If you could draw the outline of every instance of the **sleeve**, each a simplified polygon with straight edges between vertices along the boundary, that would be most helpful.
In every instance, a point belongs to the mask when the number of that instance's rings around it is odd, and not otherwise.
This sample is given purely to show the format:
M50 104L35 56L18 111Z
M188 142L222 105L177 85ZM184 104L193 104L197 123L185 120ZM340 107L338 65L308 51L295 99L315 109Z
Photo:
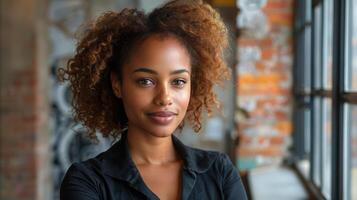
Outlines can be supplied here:
M86 172L86 169L80 164L72 164L70 168L68 169L64 178L61 184L60 191L60 200L100 200L99 196L98 187L96 187L95 181L91 179L90 174L91 173Z
M237 169L232 163L228 156L226 154L222 154L222 158L221 159L222 163L223 185L223 189L224 199L227 200L248 200L245 189L243 185Z

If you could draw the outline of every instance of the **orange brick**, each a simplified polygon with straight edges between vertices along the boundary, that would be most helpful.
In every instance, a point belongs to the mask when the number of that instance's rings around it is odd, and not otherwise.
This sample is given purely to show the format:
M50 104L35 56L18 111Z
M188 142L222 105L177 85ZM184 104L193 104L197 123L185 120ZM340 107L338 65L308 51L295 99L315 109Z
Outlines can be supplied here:
M273 137L269 138L270 142L270 144L275 145L283 145L285 141L285 137L279 136L271 136Z
M238 148L238 156L259 156L257 155L266 156L283 156L283 152L281 147L278 145L276 146L270 146L265 148L253 147L244 147Z
M237 91L238 95L253 96L258 96L265 95L269 96L274 95L280 95L284 96L286 95L290 95L291 91L289 89L285 89L277 87L271 86L273 87L268 87L248 88L238 88Z
M274 44L273 43L271 38L264 38L259 40L254 38L240 37L237 40L237 44L240 48L244 46L253 46L266 47L270 47Z
M238 95L256 96L257 95L281 95L285 96L290 95L291 91L290 92L290 88L283 88L280 84L280 82L268 82L260 80L261 81L258 80L256 84L250 84L246 83L250 80L240 80L242 81L238 81L237 89Z
M288 78L287 75L280 73L270 73L272 74L260 75L249 74L239 75L238 78L238 85L243 85L248 84L253 85L257 85L271 83L275 83L286 80Z
M270 98L266 98L257 100L257 107L266 106L271 106L269 107L275 106L279 107L284 106L288 106L289 100L290 99L286 98L282 100L280 100L274 97Z
M268 0L268 1L265 7L263 8L266 9L275 9L279 10L288 9L292 10L292 9L294 5L294 1L290 0Z
M264 71L266 69L266 65L265 62L264 62L260 60L256 62L255 65L256 69L259 71Z
M284 88L280 85L282 81L284 81L288 79L288 78L287 74L284 74L276 72L277 73L273 73L264 75L259 75L249 74L239 75L237 79L237 92L241 95L250 95L269 94L273 94L290 95L290 88Z
M288 114L285 112L280 111L276 111L275 113L274 111L274 115L275 119L280 120L284 120L288 119Z
M241 143L248 144L252 143L253 141L253 137L245 135L246 134L242 134L240 137L240 139Z
M267 17L270 24L273 25L282 25L289 26L289 27L293 25L293 13L287 12L278 12L273 11L269 12L266 12Z
M278 50L275 48L262 48L261 53L261 59L264 60L268 60L272 58L273 56L278 54Z
M274 126L274 128L278 130L281 134L286 135L290 135L292 131L292 123L289 121L279 121L281 122L277 122Z
M260 144L264 144L266 141L269 145L274 146L280 145L284 144L284 138L286 137L282 136L266 136L260 135L262 136L258 136L259 145Z

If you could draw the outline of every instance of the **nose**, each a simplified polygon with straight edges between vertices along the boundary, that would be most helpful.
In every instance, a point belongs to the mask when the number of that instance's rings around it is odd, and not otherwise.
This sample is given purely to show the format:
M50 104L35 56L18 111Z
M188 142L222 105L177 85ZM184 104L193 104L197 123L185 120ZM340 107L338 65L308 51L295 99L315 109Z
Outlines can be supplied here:
M169 86L162 84L161 86L157 88L158 90L156 95L154 101L155 104L161 106L167 106L172 104L172 98L169 90Z

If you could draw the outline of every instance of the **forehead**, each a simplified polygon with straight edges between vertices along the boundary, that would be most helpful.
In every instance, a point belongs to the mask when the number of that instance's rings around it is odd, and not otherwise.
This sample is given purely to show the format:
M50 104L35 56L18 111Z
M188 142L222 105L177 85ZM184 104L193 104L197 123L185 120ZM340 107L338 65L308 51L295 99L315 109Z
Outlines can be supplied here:
M188 55L188 51L183 43L180 39L174 36L170 35L163 35L155 34L149 36L145 38L134 47L134 54L157 56L165 52L169 52L173 53L174 52L182 54Z
M147 37L141 41L133 48L128 65L133 71L136 68L140 67L157 68L158 70L163 69L168 69L175 70L178 68L184 68L191 71L191 61L189 53L185 46L177 37L173 36L164 36L155 34Z

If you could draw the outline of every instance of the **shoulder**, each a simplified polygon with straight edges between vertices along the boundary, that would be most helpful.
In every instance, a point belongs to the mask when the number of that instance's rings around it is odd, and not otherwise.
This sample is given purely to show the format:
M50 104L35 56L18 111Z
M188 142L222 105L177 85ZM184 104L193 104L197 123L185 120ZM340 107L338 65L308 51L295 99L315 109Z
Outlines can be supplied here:
M203 150L211 160L212 163L211 168L213 168L215 171L223 176L227 174L230 171L237 171L236 167L234 165L228 155L225 153L220 152L216 151L207 151Z
M63 185L69 182L81 182L85 181L85 182L97 185L103 181L104 175L107 171L112 169L114 164L121 164L122 162L121 158L123 153L122 146L120 142L118 142L113 145L107 150L103 152L92 158L79 162L72 163L72 164L68 169L61 184Z
M66 176L79 175L93 175L94 172L100 171L101 165L101 160L96 157L84 161L72 163L70 167L68 169L66 173Z
M72 164L68 169L63 179L61 187L66 184L71 183L79 183L84 182L93 184L97 184L98 182L98 178L100 175L102 170L101 169L101 161L99 156L97 156L97 157L86 160L85 161L72 163Z
M95 159L90 159L85 161L72 164L67 171L62 181L60 188L60 198L63 199L93 199L93 197L97 197L99 193L101 184L100 179L100 171L96 163Z
M77 162L72 163L70 167L67 170L61 184L61 188L62 188L69 184L80 185L87 185L87 186L91 185L95 186L99 185L103 176L103 159L106 154L107 154L108 150L104 152L103 152L92 158L83 161Z
M83 176L88 179L93 179L90 181L95 181L99 178L103 176L104 169L105 167L104 162L105 164L106 160L115 159L111 157L113 157L116 155L121 154L121 146L119 142L113 144L110 148L105 151L100 153L96 156L86 160L72 163L70 167L68 169L65 175L64 180L67 178L76 178L80 176ZM115 158L116 162L120 161L120 159Z
M209 150L200 149L186 146L187 151L189 155L188 157L192 163L190 164L199 172L205 172L209 170L213 170L217 173L223 173L231 168L235 168L227 154L221 152Z
M202 172L209 171L213 172L217 175L224 180L224 179L228 179L234 177L239 179L239 175L237 167L235 166L229 157L226 153L218 152L219 151L206 150L189 147L191 150L195 154L197 165L198 163L198 168L203 169L207 169L202 171Z

